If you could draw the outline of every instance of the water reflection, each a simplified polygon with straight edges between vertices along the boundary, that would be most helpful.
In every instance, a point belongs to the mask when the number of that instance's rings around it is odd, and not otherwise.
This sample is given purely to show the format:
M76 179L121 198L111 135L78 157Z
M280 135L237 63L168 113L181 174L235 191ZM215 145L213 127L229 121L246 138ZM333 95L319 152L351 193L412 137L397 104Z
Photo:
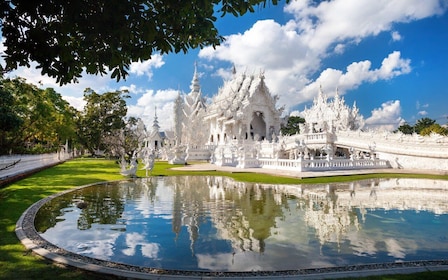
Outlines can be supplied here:
M188 176L184 177L145 178L127 182L112 183L80 189L56 198L42 208L36 218L36 228L45 239L70 251L98 258L137 265L174 269L225 271L278 270L332 266L378 262L445 258L448 252L448 182L416 179L370 180L328 185L266 185L242 183L223 177ZM78 207L80 202L85 202L85 207Z

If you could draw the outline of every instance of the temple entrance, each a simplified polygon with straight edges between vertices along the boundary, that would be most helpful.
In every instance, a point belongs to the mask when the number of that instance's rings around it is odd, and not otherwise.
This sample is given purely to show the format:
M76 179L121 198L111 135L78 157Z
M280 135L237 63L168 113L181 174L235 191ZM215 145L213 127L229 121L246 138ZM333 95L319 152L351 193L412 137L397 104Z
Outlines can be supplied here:
M252 120L250 124L251 135L252 139L257 140L264 140L266 137L266 124L264 120L264 116L262 112L258 111L257 111L253 113Z

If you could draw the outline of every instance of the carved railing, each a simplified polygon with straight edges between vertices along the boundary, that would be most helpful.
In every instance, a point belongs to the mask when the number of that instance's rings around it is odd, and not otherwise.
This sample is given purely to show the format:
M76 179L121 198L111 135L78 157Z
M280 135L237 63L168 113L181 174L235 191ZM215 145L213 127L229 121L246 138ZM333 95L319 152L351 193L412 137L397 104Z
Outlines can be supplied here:
M444 158L448 158L448 137L439 135L421 136L416 134L410 135L405 135L401 133L379 132L344 131L340 131L335 134L335 144L348 147L353 147L356 149L362 149L368 151L373 148L375 152L379 152L413 156L421 157Z
M303 159L298 159L294 160L290 159L258 159L259 163L262 168L278 169L283 170L291 170L300 172L311 171L347 170L364 169L386 168L390 168L388 161L377 159L315 159L311 160Z

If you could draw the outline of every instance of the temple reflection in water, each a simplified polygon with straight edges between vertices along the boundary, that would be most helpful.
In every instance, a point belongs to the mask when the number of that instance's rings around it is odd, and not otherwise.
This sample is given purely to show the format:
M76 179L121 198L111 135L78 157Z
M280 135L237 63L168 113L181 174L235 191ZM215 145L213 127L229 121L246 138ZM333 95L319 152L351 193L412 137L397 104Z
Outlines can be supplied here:
M283 270L288 269L325 267L352 264L440 258L448 253L446 226L448 222L448 181L413 179L377 179L343 183L312 185L267 185L237 182L225 177L201 176L175 177L153 177L87 188L79 190L57 199L40 209L36 219L36 227L43 237L62 248L93 257L143 266L184 269L200 269L220 271ZM79 210L75 205L81 199L87 203L87 207Z
M204 210L210 211L209 215L222 238L232 241L234 250L263 252L265 240L281 231L291 231L280 227L284 226L292 227L283 223L288 215L288 209L294 206L303 216L303 226L297 221L296 230L302 230L308 227L313 229L322 246L327 242L338 242L343 238L350 239L352 231L358 231L369 217L368 212L377 211L399 210L429 211L438 214L448 214L448 182L417 179L377 179L335 184L291 185L266 185L237 182L227 177L200 177L190 176L165 178L163 184L173 185L173 232L178 234L183 225L189 229L192 251L200 230ZM159 181L154 178L144 183L147 187L156 188ZM292 206L288 198L294 197L296 203Z

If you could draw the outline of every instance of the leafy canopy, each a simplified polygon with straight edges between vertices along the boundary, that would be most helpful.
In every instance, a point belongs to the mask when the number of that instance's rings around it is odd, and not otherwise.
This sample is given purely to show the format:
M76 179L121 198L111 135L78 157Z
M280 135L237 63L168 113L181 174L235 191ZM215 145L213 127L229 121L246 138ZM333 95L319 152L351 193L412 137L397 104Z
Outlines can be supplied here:
M261 4L264 6L269 3L276 5L279 0L200 0L196 1L174 0L78 0L74 1L60 0L5 0L0 3L1 30L5 40L5 71L9 71L21 66L29 66L31 61L35 61L42 73L55 78L61 85L77 81L84 69L89 74L106 74L108 70L112 71L111 77L120 80L128 75L127 70L131 62L150 59L153 53L187 52L191 48L210 46L216 47L224 40L214 25L217 14L223 16L229 13L235 16L241 16L248 12L254 12L254 7Z
M429 135L432 133L434 133L442 135L448 135L448 130L447 128L440 125L441 124L439 124L435 122L437 121L432 119L424 117L426 118L419 119L414 126L412 126L406 123L398 127L397 130L398 131L402 132L404 134L411 134L415 133L421 135Z
M95 155L96 151L106 149L105 139L110 136L116 131L124 128L126 124L125 119L127 112L126 100L130 96L124 91L107 92L102 94L97 93L89 88L84 91L84 99L86 102L83 112L81 112L77 121L77 127L78 139L83 146L88 149L91 154Z
M305 123L305 119L299 116L289 116L288 120L286 125L281 127L281 133L284 135L293 135L297 133L300 133L300 124L301 124Z
M50 152L55 151L68 140L72 140L75 136L75 128L74 117L76 114L76 109L70 106L68 102L63 99L61 95L56 92L52 88L40 89L36 86L28 83L23 79L19 78L11 79L6 79L0 78L0 155L11 153L29 153Z

